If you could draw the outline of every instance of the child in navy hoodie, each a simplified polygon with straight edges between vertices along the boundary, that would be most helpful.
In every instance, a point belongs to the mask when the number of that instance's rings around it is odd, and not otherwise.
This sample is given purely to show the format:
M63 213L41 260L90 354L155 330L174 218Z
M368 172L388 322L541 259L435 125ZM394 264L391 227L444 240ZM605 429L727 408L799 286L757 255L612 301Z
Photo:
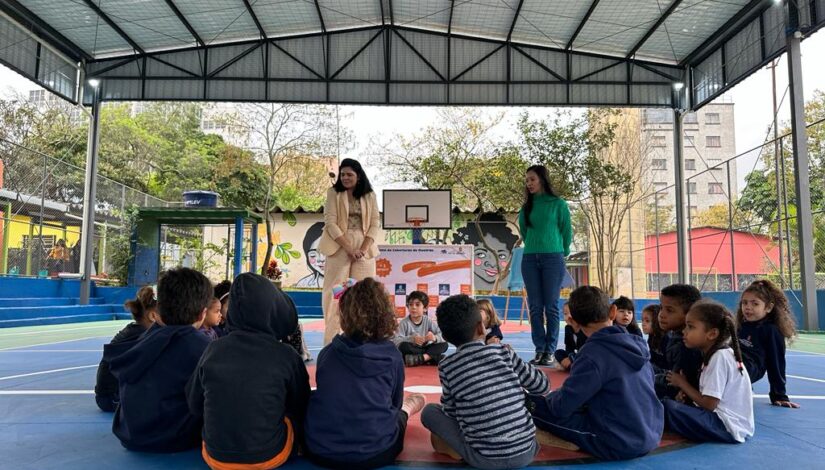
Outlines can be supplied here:
M793 338L796 334L795 322L785 295L778 287L768 280L756 280L742 294L736 316L737 329L745 364L752 384L761 379L767 374L770 385L769 397L772 405L798 409L799 405L790 401L786 393L785 356L785 341Z
M643 335L641 330L635 320L635 307L632 300L624 296L620 296L614 301L612 305L616 306L616 317L613 324L624 327L629 333L642 337Z
M572 318L570 311L569 302L565 302L563 306L564 319L566 324L564 331L564 340L565 348L556 350L554 354L557 366L561 370L569 370L573 363L579 350L581 349L587 340L587 336L582 331Z
M117 333L111 340L110 344L133 342L149 328L153 325L157 314L157 302L154 289L150 286L145 286L138 291L135 299L127 301L124 305L131 313L135 321L129 324ZM102 411L114 412L119 402L119 395L118 382L109 369L107 360L101 359L97 372L95 391L95 397L97 405Z
M607 295L596 287L584 286L572 291L569 301L572 317L588 337L561 388L545 397L531 395L534 422L538 428L570 442L599 459L608 460L630 459L645 455L658 446L663 432L663 406L656 396L653 384L653 373L647 346L642 338L626 333L625 329L611 324L611 319L615 314L615 306L611 307ZM618 401L622 406L614 406Z
M334 468L375 468L391 464L402 449L408 417L420 411L426 401L422 394L414 394L404 399L404 363L401 354L391 341L397 327L395 314L383 285L371 278L366 278L345 290L339 301L342 334L337 335L318 355L316 374L317 389L310 398L305 424L306 453L309 459L318 465Z
M108 361L112 373L119 381L120 404L113 419L113 431L126 449L149 452L176 452L200 446L201 420L189 412L185 391L185 386L210 340L198 330L205 316L207 307L213 296L212 284L202 273L186 268L169 270L160 277L157 288L159 319L139 340L127 343L104 345L104 360Z
M695 388L699 388L699 379L702 363L702 355L700 351L688 348L683 342L683 331L686 325L686 316L692 305L701 299L701 294L697 288L691 285L683 284L674 284L664 288L660 293L660 303L661 307L658 318L660 327L667 332L668 341L664 354L665 368L654 368L656 376L655 380L657 395L661 398L676 398L681 390L668 384L667 379L668 372L675 372L684 374L689 384Z
M187 393L190 411L204 419L202 457L211 468L223 468L237 464L253 465L257 468L275 468L284 464L302 439L301 430L310 393L308 374L301 358L291 346L283 342L298 326L297 310L291 299L264 277L249 272L237 277L231 287L228 326L229 334L212 342L203 355L187 386Z

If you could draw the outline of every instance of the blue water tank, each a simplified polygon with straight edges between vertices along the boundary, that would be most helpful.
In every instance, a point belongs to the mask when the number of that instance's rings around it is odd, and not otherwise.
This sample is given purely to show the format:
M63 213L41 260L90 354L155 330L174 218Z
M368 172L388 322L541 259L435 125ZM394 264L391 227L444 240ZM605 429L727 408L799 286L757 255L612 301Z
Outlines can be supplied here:
M187 191L183 192L183 198L185 207L217 207L218 203L218 193L210 191L196 190L194 191Z

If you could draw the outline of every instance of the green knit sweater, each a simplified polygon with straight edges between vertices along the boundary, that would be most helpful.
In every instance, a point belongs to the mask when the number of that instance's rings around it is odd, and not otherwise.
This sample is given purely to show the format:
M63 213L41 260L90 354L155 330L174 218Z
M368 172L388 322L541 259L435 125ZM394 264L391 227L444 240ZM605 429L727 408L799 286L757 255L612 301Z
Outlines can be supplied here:
M531 226L527 227L523 207L519 214L519 225L524 241L524 254L551 253L562 253L566 256L570 254L570 246L572 239L572 229L569 209L567 203L561 198L545 194L534 195L534 202L530 217Z

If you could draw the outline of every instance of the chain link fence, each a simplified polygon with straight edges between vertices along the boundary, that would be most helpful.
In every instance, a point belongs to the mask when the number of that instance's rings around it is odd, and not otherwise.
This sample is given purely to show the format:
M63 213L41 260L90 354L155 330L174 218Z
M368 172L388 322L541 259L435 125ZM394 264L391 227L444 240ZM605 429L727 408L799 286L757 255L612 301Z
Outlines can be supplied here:
M78 274L80 264L80 241L83 236L82 227L85 169L10 141L0 138L0 209L2 228L2 250L0 254L0 275L52 277L62 274ZM94 230L95 244L93 275L100 280L122 281L128 261L130 234L127 229L131 210L137 207L167 207L170 203L102 176L98 176Z

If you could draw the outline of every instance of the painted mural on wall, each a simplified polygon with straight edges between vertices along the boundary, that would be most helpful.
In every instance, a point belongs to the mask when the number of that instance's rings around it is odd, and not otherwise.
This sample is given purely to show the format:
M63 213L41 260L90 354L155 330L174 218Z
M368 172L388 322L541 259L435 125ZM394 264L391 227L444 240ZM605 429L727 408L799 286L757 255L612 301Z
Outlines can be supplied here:
M511 253L518 238L509 225L503 215L494 213L487 213L482 215L479 225L483 236L483 242L479 235L477 227L472 219L466 221L465 225L454 232L451 240L453 244L470 244L475 246L474 268L475 276L474 284L476 290L491 290L497 278L499 271L505 268L510 258Z
M272 234L273 258L277 260L280 268L285 271L284 285L292 288L317 289L322 288L326 258L317 249L323 226L323 214L301 213L276 216ZM474 214L453 214L452 230L425 230L423 234L427 244L471 244L475 246L475 290L491 290L496 278L496 265L501 269L507 264L514 245L518 238L514 225L499 214L485 214L481 219L481 229L484 239L493 251L486 249L478 236L474 223ZM412 244L412 234L410 230L384 230L377 244ZM214 239L216 243L226 243L228 235L225 227L211 227L204 231L205 237ZM266 248L266 230L260 226L258 244L258 265L262 263ZM223 266L207 274L214 280L223 279L227 272ZM244 252L248 253L248 245Z

